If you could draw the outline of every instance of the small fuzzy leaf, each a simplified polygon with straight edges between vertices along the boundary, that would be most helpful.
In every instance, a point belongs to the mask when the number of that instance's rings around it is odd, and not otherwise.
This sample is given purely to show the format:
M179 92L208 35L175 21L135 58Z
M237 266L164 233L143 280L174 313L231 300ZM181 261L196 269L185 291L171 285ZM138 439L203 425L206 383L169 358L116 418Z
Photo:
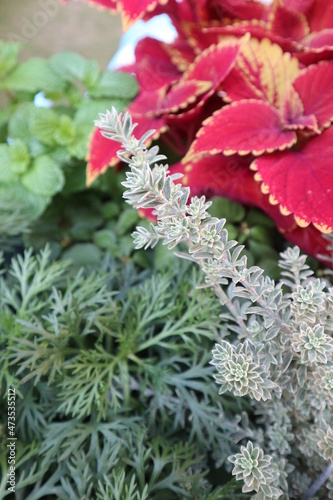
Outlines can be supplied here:
M9 147L7 144L0 144L0 183L7 183L12 181L16 179L18 177L17 176L12 168L12 162Z
M10 204L15 204L18 210L23 211L26 218L33 220L40 216L45 209L50 199L48 196L40 195L42 194L37 195L29 190L19 181L7 184L0 184L0 197L2 202L5 203L7 199Z
M62 115L59 119L59 123L57 128L54 133L54 139L58 144L63 146L72 143L76 133L76 129L75 125L70 117L66 115Z
M89 88L95 84L99 75L99 70L97 62L95 61L88 60L76 53L72 52L62 52L54 55L50 60L50 65L55 72L63 79L67 81L74 82L76 81L84 83Z
M17 138L10 146L9 150L11 158L11 166L13 171L17 174L21 174L25 172L29 164L30 160L29 152L24 142Z
M25 91L35 93L42 91L47 92L63 90L65 82L51 67L47 61L39 58L32 58L17 66L7 75L0 85L3 88L10 90Z
M42 142L48 145L55 145L55 133L59 126L59 117L56 112L50 109L42 108L35 108L31 113L31 117L30 126L31 132Z
M22 178L23 185L32 192L46 196L51 196L60 191L64 184L64 176L61 170L53 160L47 156L39 156L33 163L31 167L28 171Z
M0 39L0 75L1 77L11 69L16 64L19 52L21 48L21 44L14 42L5 42Z
M30 139L32 134L30 128L30 120L32 115L36 109L32 103L25 103L17 107L17 108L10 117L8 125L8 134L11 139L20 139L26 142Z
M100 249L96 245L89 243L80 243L72 246L67 250L63 254L63 258L72 260L73 264L77 267L85 266L90 265L99 265L101 261L102 254Z
M131 208L128 208L122 212L118 220L115 230L118 235L123 235L129 231L130 229L135 227L139 220L138 213L137 211Z
M125 99L132 100L137 95L139 88L136 79L131 75L124 72L116 71L104 71L101 75L98 81L89 92L91 96L102 98L108 97L118 99Z
M243 220L245 216L245 211L244 207L240 204L232 201L226 198L219 197L215 197L211 199L212 205L209 210L209 213L214 217L220 218L224 217L227 219L228 223L232 223L239 222Z

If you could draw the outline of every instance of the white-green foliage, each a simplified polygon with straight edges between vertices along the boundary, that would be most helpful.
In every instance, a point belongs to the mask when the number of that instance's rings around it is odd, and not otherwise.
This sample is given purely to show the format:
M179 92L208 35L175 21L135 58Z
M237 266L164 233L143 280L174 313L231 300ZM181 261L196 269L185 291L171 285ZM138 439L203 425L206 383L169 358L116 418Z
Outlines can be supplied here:
M188 252L177 254L198 263L205 275L206 286L211 287L219 299L222 307L221 316L224 320L222 340L213 349L211 362L216 368L215 380L220 386L220 394L230 391L237 396L249 396L256 412L260 417L257 421L264 433L257 435L257 447L250 443L229 459L234 465L233 474L244 481L244 493L254 489L258 498L299 498L299 493L308 487L307 481L295 481L296 474L305 473L310 482L326 465L326 460L333 460L333 357L332 331L333 327L333 290L326 281L313 278L312 272L297 247L288 249L280 255L281 278L278 283L263 274L263 270L255 266L248 268L246 256L242 256L242 246L235 241L229 241L224 219L220 220L209 215L209 204L204 197L190 197L190 189L176 182L181 175L168 175L168 166L156 163L166 158L158 154L158 147L146 148L144 144L152 130L137 140L133 135L134 127L130 114L120 115L112 108L96 122L105 137L121 142L123 148L117 155L130 165L124 185L127 189L123 197L135 208L154 208L157 219L156 224L151 224L150 230L139 227L133 235L136 248L154 247L160 239L171 250L180 242L187 242Z

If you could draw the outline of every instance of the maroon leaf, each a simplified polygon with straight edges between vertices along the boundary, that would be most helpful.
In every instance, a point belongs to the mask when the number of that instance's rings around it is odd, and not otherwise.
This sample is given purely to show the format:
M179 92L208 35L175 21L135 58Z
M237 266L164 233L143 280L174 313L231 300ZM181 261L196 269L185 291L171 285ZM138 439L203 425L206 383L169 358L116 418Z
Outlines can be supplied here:
M318 122L318 127L323 128L329 126L333 117L333 88L332 84L333 78L333 62L322 62L322 63L312 66L302 71L302 72L294 82L294 87L303 102L304 112L307 115L314 115Z
M280 152L269 155L265 155L255 160L250 168L257 170L256 179L263 183L262 187L264 192L271 195L271 200L278 202L283 213L293 213L297 222L301 227L312 223L323 232L331 232L333 227L333 171L332 167L333 145L333 129L329 128L319 136L313 138L303 147L297 151Z
M294 132L290 131L283 131L283 125L278 111L269 104L258 100L243 100L232 104L221 109L203 123L204 126L200 129L194 142L184 162L193 157L200 156L215 155L222 152L226 155L230 155L236 153L243 155L250 153L255 155L259 155L265 152L271 152L278 149L282 150L293 145L296 141L296 136Z

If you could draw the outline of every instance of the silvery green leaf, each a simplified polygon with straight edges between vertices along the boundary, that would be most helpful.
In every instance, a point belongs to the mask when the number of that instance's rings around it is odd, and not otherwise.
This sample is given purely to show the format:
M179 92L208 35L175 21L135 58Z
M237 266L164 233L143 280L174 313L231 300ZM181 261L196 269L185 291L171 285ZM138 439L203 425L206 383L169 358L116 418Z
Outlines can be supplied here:
M140 138L139 143L143 145L147 140L150 136L154 135L156 131L155 129L151 129L144 133L144 135Z
M167 200L170 200L171 194L171 182L172 180L170 175L169 177L167 177L165 182L163 191L164 195Z
M158 163L156 162L162 161L168 158L164 155L162 154L158 154L160 155L157 155L150 160L149 159L149 164Z
M183 187L182 193L179 199L179 203L180 209L183 209L185 207L189 197L190 193L190 188L188 187L184 188Z

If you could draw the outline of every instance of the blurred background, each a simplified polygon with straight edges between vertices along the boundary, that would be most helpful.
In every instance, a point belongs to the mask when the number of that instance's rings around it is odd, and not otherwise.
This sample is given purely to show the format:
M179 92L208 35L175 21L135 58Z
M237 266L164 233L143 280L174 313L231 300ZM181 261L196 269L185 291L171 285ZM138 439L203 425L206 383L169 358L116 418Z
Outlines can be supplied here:
M26 44L20 59L24 60L32 56L46 57L63 50L72 50L88 58L97 60L101 69L105 69L116 51L122 34L121 19L119 15L112 15L110 11L98 9L86 2L75 0L68 0L68 4L63 4L61 0L0 0L0 39L7 41L19 41Z

